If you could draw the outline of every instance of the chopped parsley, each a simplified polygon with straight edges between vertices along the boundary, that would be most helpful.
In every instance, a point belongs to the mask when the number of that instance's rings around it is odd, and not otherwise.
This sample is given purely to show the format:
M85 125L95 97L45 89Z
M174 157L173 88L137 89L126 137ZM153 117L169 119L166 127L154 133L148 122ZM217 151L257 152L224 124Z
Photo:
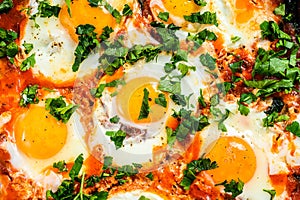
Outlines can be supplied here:
M191 185L196 178L196 175L202 171L204 171L217 168L218 166L216 162L214 160L213 162L208 158L200 158L197 160L193 160L192 162L188 163L186 168L183 172L184 177L183 178L180 183L180 187L181 185L184 189L185 190L189 190Z
M79 173L82 167L83 161L83 154L80 154L75 160L74 164L69 173L69 179L64 179L61 184L57 189L55 192L48 190L46 192L46 199L62 200L63 199L91 199L106 200L108 196L108 192L104 191L95 191L89 194L85 194L83 191L85 180L85 173L83 172L80 178Z
M199 58L200 58L200 60L201 64L205 66L210 70L214 70L216 67L216 59L213 57L208 53L204 54L201 54Z
M13 1L11 0L3 0L0 4L0 14L5 13L6 13L12 9L14 5L13 6Z
M270 127L274 126L275 123L289 120L289 116L285 115L279 115L279 113L274 111L270 114L268 114L266 118L263 118L263 126L266 127Z
M50 98L46 99L45 104L46 111L47 109L53 117L54 116L57 120L64 122L62 123L67 123L71 116L75 111L78 107L78 105L75 105L71 104L67 105L62 96L61 96L57 98Z
M268 193L269 195L270 193L270 200L273 200L275 198L276 194L276 190L272 189L271 190L263 189L263 191Z
M115 117L110 118L110 122L113 123L118 123L120 119L120 117L116 115L117 116L113 116Z
M25 53L28 54L30 53L33 48L33 44L31 43L23 43L23 47L25 48Z
M53 163L53 168L59 169L57 170L60 172L67 172L68 170L66 166L66 164L64 160L61 161Z
M193 49L196 49L200 47L205 41L206 40L212 41L216 41L217 40L217 36L212 32L206 29L202 30L203 31L196 33L198 34L194 34L188 33L187 40L193 41L194 42L194 46Z
M122 16L119 11L111 6L107 1L103 0L88 0L89 4L91 7L95 7L104 6L105 9L115 18L117 23L120 23L122 18Z
M240 61L239 61L232 63L229 64L229 68L231 69L232 73L241 72L241 68L243 63L243 60L242 60Z
M202 89L200 89L200 94L198 98L198 102L201 107L205 108L207 106L205 101L203 95Z
M15 42L14 40L18 38L18 34L16 32L8 30L6 30L2 28L0 28L0 58L8 56L9 57L13 58L18 52L18 46Z
M67 6L67 10L70 17L72 17L71 8L71 0L65 0L65 2Z
M110 36L110 35L113 31L113 29L111 27L107 26L105 26L102 30L102 32L100 36L99 37L100 40L103 41L107 40Z
M144 119L148 117L150 111L149 102L149 91L145 88L144 87L143 94L144 94L143 97L142 103L140 111L138 118L138 120Z
M115 80L108 83L104 83L100 84L97 88L92 88L90 91L91 95L96 98L98 98L102 97L102 94L103 92L106 87L117 87L119 85L124 85L125 83L123 79L119 79L121 80Z
M114 142L116 149L118 149L122 147L124 139L126 138L126 133L124 131L120 130L116 131L106 131L106 135L110 137L111 141Z
M291 40L291 36L288 35L288 34L281 30L280 29L277 23L273 21L264 21L264 22L260 24L260 29L261 27L262 32L261 32L263 40L264 39L270 39L272 41L276 39L282 39Z
M237 36L232 36L231 38L231 42L234 43L235 43L241 39L241 37Z
M238 109L242 115L248 116L247 115L249 114L250 110L246 105L250 105L249 104L256 101L257 99L257 97L252 93L244 93L242 94L241 95L240 100L237 102L239 107L238 108Z
M181 83L180 81L170 80L164 79L159 81L158 90L171 93L172 94L180 94L181 92Z
M174 131L171 129L167 127L166 129L167 133L167 139L169 146L173 145L176 139L181 142L185 140L188 134L193 134L197 131L200 131L209 125L208 119L206 116L202 115L196 117L192 115L192 111L181 108L178 112L174 112L172 116L176 118L177 120L181 122Z
M162 106L162 107L166 108L167 106L167 101L165 95L166 94L160 93L158 96L158 98L155 98L155 103Z
M181 94L172 94L170 97L176 105L186 106L187 104L187 102L185 96Z
M223 182L216 185L216 186L218 185L222 185L226 188L223 190L227 193L231 193L232 197L232 199L233 199L239 195L243 192L244 183L239 179L237 180L239 181L231 180L228 184L228 181L226 180Z
M284 16L285 14L285 4L283 4L281 3L276 9L275 7L274 13L275 15Z
M206 6L207 2L204 0L194 0L194 3L199 6Z
M295 121L290 124L286 126L286 130L294 134L295 136L300 137L300 124L296 121Z
M20 68L21 71L26 71L30 69L32 66L33 68L36 62L35 59L35 54L32 54L32 55L28 57L21 63Z
M195 71L196 69L196 67L195 66L191 66L181 63L178 64L178 69L181 73L182 78L183 77L188 74L189 70Z
M186 21L194 23L205 24L211 24L217 26L218 26L217 18L216 17L216 13L208 12L210 11L205 11L202 15L200 12L194 13L188 16L185 15L184 18Z
M49 18L53 16L58 17L59 13L61 9L58 5L54 6L52 6L46 1L39 1L38 11L38 15L43 18Z
M78 177L79 172L80 172L83 162L84 158L83 160L83 154L81 154L75 159L74 164L71 169L69 173L70 178L73 180Z
M150 199L144 196L141 196L141 198L140 196L138 200L150 200Z
M150 179L152 182L154 178L154 177L152 172L149 173L145 176Z
M169 17L169 13L167 12L161 12L158 14L158 18L166 22L168 21Z
M20 96L20 100L19 105L23 107L25 107L29 104L36 104L40 101L39 100L37 96L38 85L30 85L26 87L22 92Z
M84 24L86 25L79 25L76 29L76 34L78 35L79 43L75 50L74 56L75 54L75 60L72 66L72 70L75 72L78 71L80 65L82 61L86 59L91 51L98 46L99 46L99 42L97 39L97 34L94 32L95 28L94 26L89 24Z
M128 4L125 4L122 12L123 16L130 16L134 13L133 12Z

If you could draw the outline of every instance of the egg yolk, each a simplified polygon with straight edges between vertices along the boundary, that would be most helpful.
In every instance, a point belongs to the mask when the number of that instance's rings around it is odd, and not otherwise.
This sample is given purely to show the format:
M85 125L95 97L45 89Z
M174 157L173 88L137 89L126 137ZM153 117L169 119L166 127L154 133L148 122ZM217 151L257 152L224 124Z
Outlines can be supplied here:
M250 145L242 139L237 137L220 137L217 141L210 152L205 156L213 160L211 161L216 161L219 167L215 169L207 171L212 177L216 183L220 183L226 180L230 181L232 179L238 181L238 178L245 183L249 181L253 176L255 172L256 168L256 157L254 152Z
M236 22L242 24L247 22L253 17L254 13L255 7L251 1L252 0L236 0L235 6L236 8Z
M141 77L129 81L129 82L124 85L118 94L117 97L118 112L126 119L131 121L135 123L147 123L159 121L161 119L162 119L166 112L166 108L162 106L155 103L155 98L158 98L159 93L156 89L158 82L156 79L148 77ZM144 87L149 91L148 101L150 110L148 117L143 119L138 119L140 112L143 99L144 95Z
M36 106L30 106L29 110L19 116L16 120L14 127L14 131L16 143L18 149L28 156L33 158L40 159L46 159L51 157L58 153L63 147L66 142L67 136L67 127L64 123L60 122L47 112L44 107Z
M69 15L67 5L63 5L59 15L59 19L62 25L68 30L69 34L74 41L78 41L78 37L76 33L76 27L80 25L89 24L93 25L96 29L95 30L96 33L101 34L102 30L105 26L114 27L115 23L116 23L115 20L111 14L107 12L104 12L101 8L97 7L91 7L88 2L87 0L72 0L70 8L71 12L71 16Z
M187 0L163 0L164 7L165 7L167 11L176 16L182 17L185 15L191 15L191 14L199 11L200 10L200 6L197 5L193 2L195 1Z

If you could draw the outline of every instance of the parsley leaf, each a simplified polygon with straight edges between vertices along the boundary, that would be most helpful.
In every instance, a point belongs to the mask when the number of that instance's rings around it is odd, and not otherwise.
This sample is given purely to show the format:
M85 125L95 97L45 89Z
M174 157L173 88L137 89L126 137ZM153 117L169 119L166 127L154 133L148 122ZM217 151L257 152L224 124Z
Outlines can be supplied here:
M89 4L91 7L95 7L104 6L105 9L115 18L117 23L121 23L120 22L122 18L122 17L119 11L111 6L107 1L103 0L88 0Z
M111 27L107 26L105 26L102 30L102 32L100 36L99 37L100 40L103 41L107 40L110 36L110 35L113 31L113 29Z
M18 45L13 41L18 38L18 34L16 32L8 30L6 30L2 28L0 28L0 58L7 56L11 57L12 59L18 52Z
M162 106L162 107L166 108L167 106L167 101L165 95L165 94L160 93L158 96L158 98L155 98L155 103Z
M183 106L186 106L187 104L186 100L184 95L178 94L172 94L170 97L173 101L175 104Z
M123 85L125 84L123 79L119 80L115 80L108 83L105 83L101 84L96 88L92 88L90 91L91 95L96 98L98 98L102 97L102 94L105 88L108 87L117 87L119 85Z
M231 42L234 43L235 43L241 39L241 37L237 36L232 36L231 38Z
M33 68L36 62L35 59L35 54L32 54L32 55L28 57L21 63L20 68L21 71L26 71L30 69L32 66Z
M200 60L201 64L207 67L208 67L209 70L214 70L216 67L216 59L213 57L208 53L204 54L201 54L200 56Z
M39 100L37 96L38 85L36 85L30 86L30 85L26 87L22 92L20 96L20 100L19 105L23 107L25 107L29 104L36 104L40 101Z
M148 117L150 111L149 102L149 91L145 88L144 87L143 93L144 93L141 107L140 112L138 118L138 120L140 120Z
M194 0L194 3L199 6L206 6L207 2L204 0Z
M153 173L151 172L147 174L146 177L150 179L152 182L154 178L153 176Z
M193 134L197 131L199 131L206 127L208 125L209 125L208 119L206 116L202 115L196 117L192 115L192 111L181 108L179 112L174 112L173 117L177 118L177 120L181 122L177 127L175 131L171 129L167 129L168 140L168 144L171 144L175 142L175 139L178 139L180 141L184 141L186 138L188 134Z
M213 162L208 158L199 158L198 160L194 160L191 162L187 164L187 167L183 172L184 177L183 178L180 183L180 187L181 185L184 189L185 190L189 190L190 188L190 186L196 178L196 175L202 171L204 171L217 168L218 166L216 162L214 160Z
M202 89L200 89L200 94L198 98L198 101L199 105L200 105L204 108L207 106L204 99Z
M69 173L70 178L73 180L78 177L78 175L82 167L83 162L84 158L83 159L83 154L81 154L75 159L74 164L71 169Z
M244 93L242 94L241 95L240 100L237 102L239 107L238 108L238 109L242 115L248 116L247 115L249 114L250 110L249 108L244 105L245 104L249 104L256 101L257 99L257 98L254 94L250 93Z
M115 145L116 149L118 149L122 147L124 139L126 138L126 133L124 131L120 130L116 131L106 131L106 135L109 136L110 136L111 141L113 141Z
M60 172L67 172L68 170L66 166L66 164L64 160L61 161L53 163L53 168L57 168L59 171Z
M27 54L31 53L30 52L33 48L33 44L31 43L23 43L23 47L25 48L25 53Z
M133 12L128 4L125 4L122 12L123 16L130 16L134 13Z
M283 4L281 3L276 9L275 7L274 14L277 15L284 16L285 14L285 4Z
M167 144L171 147L172 147L176 140L176 132L171 129L173 128L166 127L167 139Z
M78 105L75 105L71 104L67 105L62 96L61 96L57 98L47 98L45 104L46 110L49 110L51 115L55 117L58 120L64 122L62 123L67 123L71 116L75 111L78 107Z
M110 118L110 122L113 123L118 123L120 119L120 117L116 115L114 117Z
M71 8L71 0L65 0L65 2L67 6L67 10L70 17L72 17Z
M14 4L13 6L13 1L11 0L3 0L0 4L0 14L5 13L6 13L13 8Z
M298 137L300 137L300 124L296 121L295 121L290 124L286 126L286 130L292 133Z
M276 39L282 39L291 40L291 37L286 33L279 28L278 24L273 21L264 21L264 22L260 24L260 29L261 27L262 33L261 31L262 37L263 39L267 38L271 40L272 41Z
M150 200L150 199L144 196L141 196L141 198L140 196L138 200Z
M180 94L181 92L181 82L179 81L175 81L164 79L166 80L161 80L159 81L158 90L171 93L172 94Z
M263 189L263 191L268 193L269 195L270 193L270 200L273 200L275 198L276 194L276 190L272 189L271 190Z
M286 115L279 115L279 113L275 112L273 112L270 114L266 116L268 117L264 118L263 119L263 126L266 127L270 127L275 126L273 125L277 122L285 121L289 119L290 118Z
M216 185L216 186L219 185L224 185L225 189L223 190L228 193L229 191L232 195L232 197L233 199L239 195L243 192L244 183L239 179L237 180L239 181L231 180L229 184L226 179L225 181L221 183Z
M217 36L212 32L206 29L202 30L203 31L196 33L198 34L194 34L188 33L187 41L188 40L192 41L194 42L194 46L193 48L194 50L200 47L205 41L206 40L212 41L216 41L217 40Z
M58 5L56 6L52 6L47 2L49 1L39 1L38 12L38 13L31 17L33 18L33 19L38 16L42 17L43 18L49 18L53 16L58 17L59 13L61 9Z
M196 13L192 13L191 15L187 16L185 14L184 18L186 21L194 23L205 24L212 24L216 26L218 26L217 18L216 17L216 13L212 13L212 12L207 11L202 14L200 12Z
M79 35L78 40L79 38L79 43L75 50L74 56L75 54L75 60L72 66L72 70L75 72L78 71L79 67L79 66L83 60L85 60L89 54L95 47L99 46L99 42L96 37L97 34L94 32L95 28L94 26L89 24L84 24L86 25L79 25L76 29L76 34Z
M232 63L229 64L229 68L231 69L232 73L241 72L241 68L243 63L243 60L240 61Z
M161 12L158 14L158 18L166 22L168 21L169 17L169 13L167 12Z

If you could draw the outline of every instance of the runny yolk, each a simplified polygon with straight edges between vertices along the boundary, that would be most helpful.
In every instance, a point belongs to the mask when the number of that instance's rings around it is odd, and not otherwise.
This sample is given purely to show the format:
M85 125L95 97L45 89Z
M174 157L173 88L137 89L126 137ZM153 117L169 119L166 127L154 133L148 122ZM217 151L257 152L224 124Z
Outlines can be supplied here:
M76 27L80 25L89 24L93 25L96 29L95 30L96 33L101 34L102 30L105 26L114 27L115 23L116 23L115 20L110 13L106 12L103 12L102 8L96 7L91 7L88 2L87 0L73 0L70 7L71 13L71 18L70 15L69 16L67 5L63 5L59 15L59 19L62 25L68 30L69 34L74 41L78 41L78 37L76 33L75 34L76 28Z
M46 159L51 157L58 153L63 147L66 142L67 136L67 126L63 123L58 121L51 115L46 111L44 107L36 106L30 106L29 110L19 116L16 120L14 127L14 131L16 143L18 149L28 156L33 158L40 159Z
M158 98L159 92L157 92L156 87L158 82L156 79L148 77L142 77L131 80L123 86L119 93L117 94L117 98L118 112L126 119L135 123L147 123L159 121L164 116L166 112L166 108L162 106L155 103L155 98ZM150 110L148 117L143 119L138 119L141 109L143 99L144 95L144 87L149 91L148 101Z
M250 145L242 139L237 137L222 137L218 139L218 140L211 150L206 156L212 160L217 162L218 168L207 171L212 177L216 183L220 183L226 180L230 181L232 179L238 181L238 178L245 183L249 181L253 176L255 172L256 168L256 157L254 152Z
M176 16L182 17L185 15L191 15L191 13L194 13L199 11L200 10L200 6L196 5L193 0L164 0L162 1L167 11Z
M253 4L251 0L236 0L235 6L236 10L236 22L241 24L244 23L248 22L253 16L255 8L256 8Z

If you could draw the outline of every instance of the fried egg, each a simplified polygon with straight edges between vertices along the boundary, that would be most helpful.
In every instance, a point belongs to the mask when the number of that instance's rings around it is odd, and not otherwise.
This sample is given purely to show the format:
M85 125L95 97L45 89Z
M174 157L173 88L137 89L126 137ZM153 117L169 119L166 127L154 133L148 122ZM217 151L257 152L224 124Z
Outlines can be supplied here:
M59 0L54 0L49 2L50 4L54 6L58 5L61 9L58 17L43 18L39 16L37 16L34 21L29 19L25 24L21 34L23 37L20 44L29 43L33 44L33 49L29 55L24 55L26 58L34 54L36 62L32 70L34 76L49 81L57 86L73 86L77 73L72 71L72 66L75 60L74 52L78 43L78 37L75 32L76 27L80 25L89 24L93 25L98 36L102 33L102 29L107 25L117 31L119 24L117 24L115 19L108 11L103 8L90 6L87 0L74 0L71 4L71 18L65 1ZM132 1L106 1L109 3L115 8L120 11L122 10L125 2L131 6ZM29 4L31 11L30 15L35 15L38 11L38 4L36 0L31 0Z
M14 168L23 173L29 178L36 181L37 184L43 185L45 191L48 189L57 188L60 184L63 177L54 172L51 167L53 163L64 160L66 163L71 162L80 154L83 153L86 158L89 154L80 136L78 128L79 120L78 116L75 112L66 125L54 118L45 108L44 99L49 98L55 98L60 96L58 93L52 92L42 97L42 100L37 104L33 104L26 108L25 108L15 116L11 117L10 121L13 123L12 134L7 142L2 143L1 147L7 150L12 155L10 161ZM7 116L2 119L8 119ZM9 119L4 122L8 123Z
M155 103L154 100L161 93L157 88L160 78L166 76L164 69L165 63L170 62L171 56L161 55L154 61L147 63L139 62L125 69L123 76L125 84L115 91L116 96L112 96L112 91L106 90L100 100L96 101L95 110L95 120L97 123L97 129L89 139L89 146L92 147L102 143L105 154L113 156L116 163L121 165L133 163L139 163L152 162L153 158L152 155L154 146L163 146L167 144L167 139L165 131L165 127L168 116L171 116L173 110L179 110L179 106L177 105L166 95L167 102L168 106L165 108ZM197 98L200 88L206 87L205 82L210 75L205 76L204 70L198 67L196 71L191 73L182 79L182 94L186 96L190 96L190 104L196 106ZM111 142L109 137L105 135L106 131L116 131L123 128L128 131L128 137L124 140L123 147L117 150L113 142ZM149 92L149 100L150 112L147 118L140 120L138 118L141 107L143 96L143 88L147 88ZM109 123L109 119L115 116L119 116L120 120L118 124Z
M216 183L220 183L225 180L229 181L232 179L236 181L239 179L245 183L243 193L238 196L242 199L249 199L262 200L270 198L269 194L263 191L265 189L274 189L275 187L278 196L282 194L282 191L277 189L273 184L269 175L281 173L282 168L284 162L281 156L271 153L273 138L275 134L272 130L262 126L263 120L266 116L263 112L259 112L254 109L249 109L251 110L248 116L240 115L237 104L232 104L221 101L219 106L226 108L230 111L229 117L224 121L224 123L228 131L224 132L219 131L214 121L210 126L210 128L204 130L201 134L203 143L201 152L207 157L214 161L216 161L219 167L208 172Z

